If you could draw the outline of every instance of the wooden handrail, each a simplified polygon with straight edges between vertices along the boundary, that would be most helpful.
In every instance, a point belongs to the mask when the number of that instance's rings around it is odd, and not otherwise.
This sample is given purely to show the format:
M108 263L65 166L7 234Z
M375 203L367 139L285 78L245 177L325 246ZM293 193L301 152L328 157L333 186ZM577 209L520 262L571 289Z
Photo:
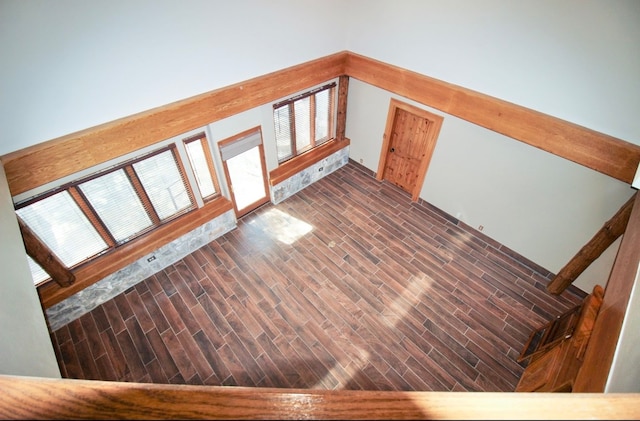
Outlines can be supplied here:
M209 386L171 385L22 377L0 375L0 418L7 419L340 419L596 419L640 419L640 394L567 394L487 392L419 392L343 390L339 391Z
M640 265L640 200L640 195L635 194L633 198L633 205L619 249L606 285L604 296L585 354L584 360L576 378L573 390L577 392L603 392L606 386L617 347L623 323L626 315Z

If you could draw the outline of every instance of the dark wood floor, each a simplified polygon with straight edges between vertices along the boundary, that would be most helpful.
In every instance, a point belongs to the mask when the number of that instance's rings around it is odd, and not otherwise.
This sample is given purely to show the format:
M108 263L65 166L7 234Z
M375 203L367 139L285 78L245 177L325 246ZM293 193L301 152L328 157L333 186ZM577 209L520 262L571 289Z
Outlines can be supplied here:
M412 203L408 194L385 182L381 183L353 161L278 205L269 204L242 218L232 231L51 334L63 377L69 378L181 384L228 385L293 388L446 391L513 391L524 368L515 361L531 330L577 304L586 294L572 287L559 297L548 294L544 288L552 275L426 203Z

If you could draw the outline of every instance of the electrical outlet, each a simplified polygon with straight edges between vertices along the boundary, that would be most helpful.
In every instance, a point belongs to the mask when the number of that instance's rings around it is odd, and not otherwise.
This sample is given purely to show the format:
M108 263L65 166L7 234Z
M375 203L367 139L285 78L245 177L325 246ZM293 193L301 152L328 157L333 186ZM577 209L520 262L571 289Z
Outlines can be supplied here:
M482 226L484 225L480 225L478 228L479 231L482 231L484 227Z
M156 256L154 255L150 257L146 260L149 262L151 262L155 260L156 258Z
M323 167L319 167L318 171L321 172L323 171Z

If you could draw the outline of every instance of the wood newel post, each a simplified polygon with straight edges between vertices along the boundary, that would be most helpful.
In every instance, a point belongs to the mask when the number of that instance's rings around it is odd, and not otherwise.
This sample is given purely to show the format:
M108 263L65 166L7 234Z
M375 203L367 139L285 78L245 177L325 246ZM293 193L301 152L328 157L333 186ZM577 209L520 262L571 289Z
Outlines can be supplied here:
M337 114L336 139L339 141L344 140L345 137L346 127L347 98L349 81L349 77L345 75L341 75L339 78L338 101Z
M19 216L17 218L27 254L37 262L51 277L55 281L62 287L66 287L72 285L75 280L75 276L62 262L40 239L24 222Z
M623 234L626 228L637 192L618 210L618 212L610 219L603 226L585 246L562 268L551 282L547 286L547 290L551 293L557 295L561 293L595 260L618 238Z

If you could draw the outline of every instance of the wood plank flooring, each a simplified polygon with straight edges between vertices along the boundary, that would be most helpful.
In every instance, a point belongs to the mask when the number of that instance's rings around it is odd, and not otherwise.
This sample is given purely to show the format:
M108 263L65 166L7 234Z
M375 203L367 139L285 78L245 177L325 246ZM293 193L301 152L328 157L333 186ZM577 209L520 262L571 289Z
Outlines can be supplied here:
M515 362L531 330L579 303L586 294L573 286L557 298L544 290L553 275L427 203L412 203L408 194L385 182L377 182L370 172L352 161L347 165L277 205L268 204L240 219L237 228L51 334L63 377L114 381L320 389L452 391L514 391L524 366Z

